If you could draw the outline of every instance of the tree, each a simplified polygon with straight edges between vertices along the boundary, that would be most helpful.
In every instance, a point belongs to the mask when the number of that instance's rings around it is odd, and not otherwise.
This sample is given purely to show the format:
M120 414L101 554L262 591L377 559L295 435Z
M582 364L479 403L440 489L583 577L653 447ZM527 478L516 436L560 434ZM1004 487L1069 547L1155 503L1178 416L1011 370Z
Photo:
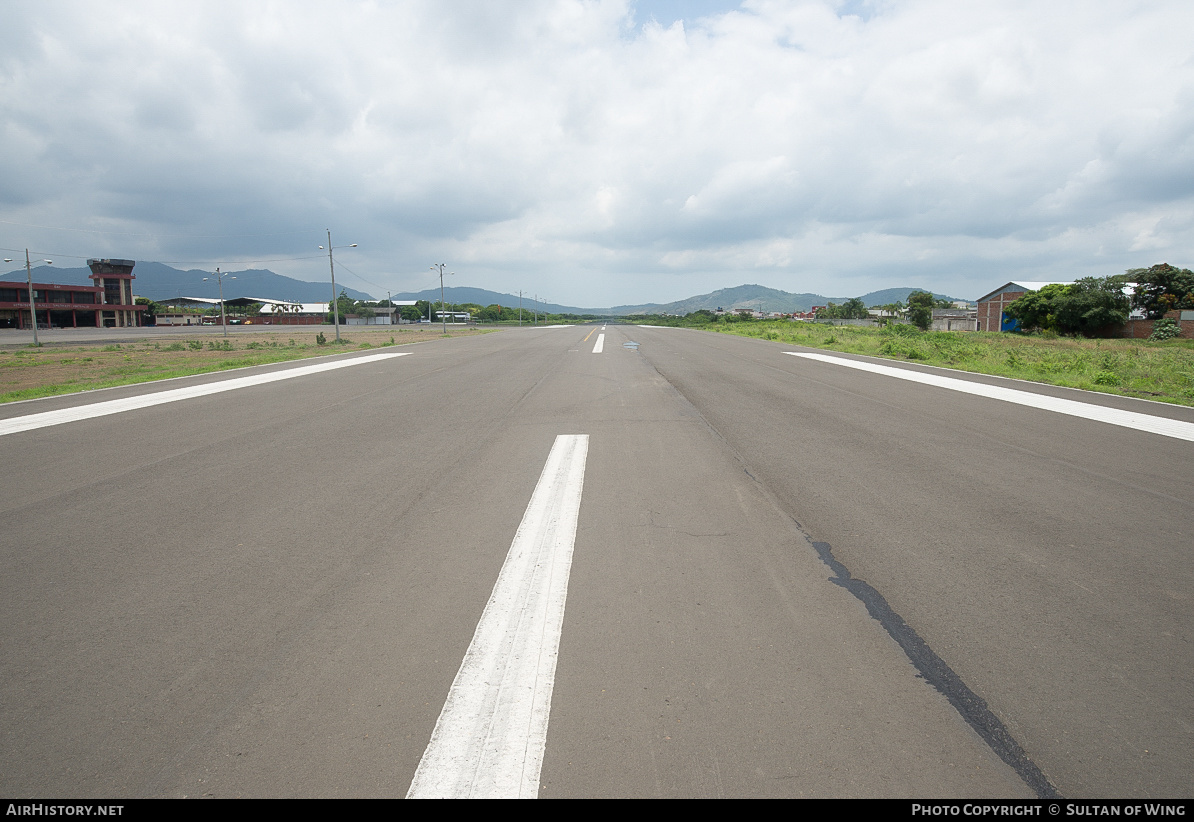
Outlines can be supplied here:
M1105 334L1124 325L1128 318L1131 300L1123 293L1124 283L1122 275L1102 278L1082 278L1066 288L1065 292L1057 302L1055 313L1055 327L1060 333L1096 336Z
M1148 318L1155 319L1162 318L1167 311L1177 309L1194 309L1194 273L1188 269L1181 269L1163 262L1146 269L1132 269L1127 271L1122 279L1137 283L1132 301L1133 306L1144 310Z
M922 291L914 291L908 295L908 316L910 321L923 331L928 330L932 322L932 311L936 300L931 293Z
M1004 314L1019 321L1019 328L1024 331L1039 330L1056 330L1055 321L1057 302L1065 293L1068 286L1064 284L1049 284L1036 291L1029 291L1006 307Z
M345 318L349 313L354 313L355 301L347 295L346 290L342 289L337 299L333 302L329 302L328 307L329 315L328 322L335 323L335 312L338 304L338 311L341 325L345 323Z
M147 298L141 297L137 297L134 304L141 305L146 305L145 318L147 325L156 325L156 317L162 310L159 304Z
M842 319L865 319L869 317L867 309L862 299L857 297L847 300L841 307Z
M1096 336L1123 325L1128 318L1129 300L1123 293L1124 279L1121 275L1103 278L1083 278L1072 284L1050 284L1036 291L1028 292L1005 308L1007 315L1019 320L1021 329L1051 331L1063 334L1080 334L1084 336Z
M480 309L475 312L476 317L479 321L488 322L501 321L504 311L509 311L498 304L492 304Z

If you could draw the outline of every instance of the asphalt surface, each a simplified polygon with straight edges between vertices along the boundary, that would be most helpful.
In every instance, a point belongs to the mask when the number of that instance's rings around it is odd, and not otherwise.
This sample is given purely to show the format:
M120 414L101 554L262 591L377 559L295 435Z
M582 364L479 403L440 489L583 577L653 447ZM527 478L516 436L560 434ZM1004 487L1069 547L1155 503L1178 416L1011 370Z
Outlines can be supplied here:
M592 353L599 326L519 330L404 347L405 356L0 437L6 481L0 531L0 796L402 796L407 792L557 435L587 434L589 446L538 796L1188 797L1194 782L1192 443L785 355L796 347L694 331L608 325L602 353ZM302 365L289 364L3 406L0 420ZM1194 422L1194 410L954 373L958 377Z

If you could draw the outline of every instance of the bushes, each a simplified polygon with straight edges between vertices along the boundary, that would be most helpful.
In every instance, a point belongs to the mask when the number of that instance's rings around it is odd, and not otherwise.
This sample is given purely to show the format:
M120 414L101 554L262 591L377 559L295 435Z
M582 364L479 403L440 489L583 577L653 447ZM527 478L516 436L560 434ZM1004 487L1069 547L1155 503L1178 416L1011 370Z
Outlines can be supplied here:
M1175 320L1171 318L1161 318L1154 323L1153 330L1148 339L1151 341L1162 341L1174 338L1180 336L1180 324Z
M1037 291L1030 291L1006 307L1006 315L1019 320L1021 329L1048 331L1064 334L1079 334L1090 337L1104 335L1111 329L1121 326L1127 319L1130 300L1123 294L1124 281L1121 277L1083 278L1072 284L1049 284Z

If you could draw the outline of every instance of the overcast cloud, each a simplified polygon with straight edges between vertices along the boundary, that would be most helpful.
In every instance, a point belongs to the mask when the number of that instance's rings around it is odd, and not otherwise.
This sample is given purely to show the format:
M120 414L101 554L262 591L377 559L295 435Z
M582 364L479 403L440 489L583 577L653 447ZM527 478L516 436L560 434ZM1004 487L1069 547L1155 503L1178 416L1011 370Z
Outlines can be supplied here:
M554 302L592 307L676 299L745 282L841 297L909 284L972 299L1013 278L1054 279L1110 274L1163 261L1194 267L1194 3L1178 2L770 2L628 2L624 0L513 0L509 2L8 2L0 6L6 48L0 53L0 247L57 255L55 264L81 264L70 257L115 256L201 268L263 267L308 281L325 277L327 260L317 250L330 226L335 244L360 244L337 254L338 280L376 295L439 285L429 265L445 261L455 284L542 295Z

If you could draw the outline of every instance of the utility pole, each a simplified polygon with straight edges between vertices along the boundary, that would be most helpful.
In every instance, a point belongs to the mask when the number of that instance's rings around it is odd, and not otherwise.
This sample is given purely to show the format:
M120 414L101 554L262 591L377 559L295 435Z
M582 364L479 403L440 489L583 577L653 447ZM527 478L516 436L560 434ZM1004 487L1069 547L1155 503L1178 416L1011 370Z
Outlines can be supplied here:
M29 300L33 334L33 343L35 347L40 347L37 331L37 323L35 306L34 291L31 276L31 266L28 248L25 249Z
M336 343L340 344L340 336L338 306L338 296L336 292L334 274L334 265L332 251L332 242L330 236L330 228L327 229L329 261L332 289L332 298L334 314L335 330L335 335Z
M336 342L340 344L339 316L338 311L338 296L336 291L334 275L334 265L332 253L333 248L330 233L330 229L327 229L329 260L329 265L331 274L332 292L332 302L335 322ZM358 245L354 243L343 247L354 248Z
M446 321L444 296L443 273L443 269L447 264L441 263L439 264L433 264L430 268L434 270L438 269L441 283L441 317L443 333L446 335Z
M226 339L228 335L225 308L225 304L222 289L222 278L229 275L222 275L218 266L214 275L217 280L219 288L221 316L221 324L223 328L223 335ZM205 276L204 281L211 279ZM230 277L230 279L236 279L236 277Z
M221 323L223 331L223 335L226 339L228 335L224 298L222 291L222 278L220 268L217 266L216 275L219 289L221 313Z

